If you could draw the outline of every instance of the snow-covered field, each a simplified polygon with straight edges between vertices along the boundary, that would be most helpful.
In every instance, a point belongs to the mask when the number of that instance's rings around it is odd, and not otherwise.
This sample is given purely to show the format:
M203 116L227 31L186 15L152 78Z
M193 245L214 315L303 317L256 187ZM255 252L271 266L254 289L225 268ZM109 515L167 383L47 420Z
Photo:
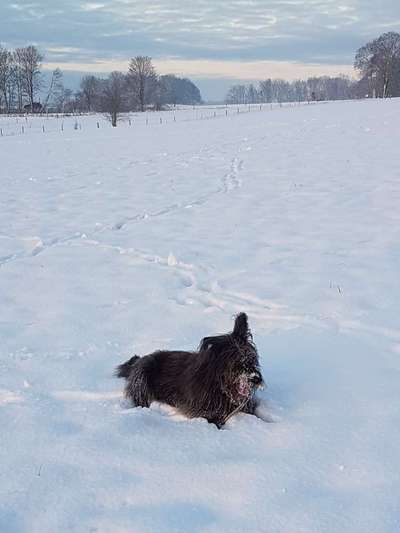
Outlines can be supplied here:
M209 120L177 120L150 127L94 127L37 135L3 136L0 140L0 529L1 533L94 532L103 533L167 532L358 533L394 533L400 531L400 330L399 326L400 296L400 100L333 103L277 109L271 112L233 114ZM264 413L274 424L246 415L235 416L221 432L204 420L185 420L159 405L149 409L128 409L121 396L122 384L112 377L113 367L135 352L141 354L163 347L193 349L204 335L228 331L234 313L247 311L269 387L261 395Z
M170 123L213 119L230 117L237 114L274 111L286 107L292 107L317 104L313 102L290 102L292 103L273 104L229 105L172 106L168 109L156 112L136 113L127 113L119 116L119 127L125 127L142 128L143 126L152 127ZM42 114L32 115L0 115L0 136L59 134L70 133L74 130L83 130L88 134L93 134L93 130L97 129L110 128L111 124L106 115L97 114L85 115Z

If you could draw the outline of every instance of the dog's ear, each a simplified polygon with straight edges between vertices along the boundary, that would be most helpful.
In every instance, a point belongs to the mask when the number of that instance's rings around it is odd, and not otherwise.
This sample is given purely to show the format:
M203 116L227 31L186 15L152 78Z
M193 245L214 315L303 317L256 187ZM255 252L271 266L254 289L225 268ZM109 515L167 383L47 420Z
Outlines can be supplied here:
M246 313L241 313L236 316L233 332L232 333L233 337L240 342L246 343L248 341L251 334L249 329L248 322L248 318Z

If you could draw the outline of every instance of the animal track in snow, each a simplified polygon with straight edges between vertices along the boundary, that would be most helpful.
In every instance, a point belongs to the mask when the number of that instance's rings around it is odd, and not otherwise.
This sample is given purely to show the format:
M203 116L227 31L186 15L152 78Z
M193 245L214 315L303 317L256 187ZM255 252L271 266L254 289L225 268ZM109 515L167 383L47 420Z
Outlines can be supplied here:
M23 402L23 398L19 395L13 392L8 390L0 389L0 406L17 403Z
M232 159L229 172L224 176L223 181L223 188L224 192L229 192L242 186L242 182L240 178L239 179L239 174L243 167L243 161L236 157Z

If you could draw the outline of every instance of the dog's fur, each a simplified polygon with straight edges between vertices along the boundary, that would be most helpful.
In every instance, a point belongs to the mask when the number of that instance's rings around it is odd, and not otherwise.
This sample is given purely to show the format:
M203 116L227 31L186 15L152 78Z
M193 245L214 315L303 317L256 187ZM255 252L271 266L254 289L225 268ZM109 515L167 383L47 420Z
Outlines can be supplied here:
M236 317L233 332L224 335L205 337L201 342L197 352L175 351L157 351L142 357L136 355L116 368L116 376L126 379L125 396L130 399L134 406L149 407L153 400L171 405L190 418L203 417L220 428L231 415L239 411L254 414L257 404L254 391L263 384L256 347L253 342L246 313L241 313Z

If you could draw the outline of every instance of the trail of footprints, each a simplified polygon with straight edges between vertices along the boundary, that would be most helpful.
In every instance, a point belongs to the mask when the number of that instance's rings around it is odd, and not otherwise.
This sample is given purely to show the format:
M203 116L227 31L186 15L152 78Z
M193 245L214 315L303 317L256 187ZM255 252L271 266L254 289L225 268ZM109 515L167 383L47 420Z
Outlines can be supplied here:
M230 169L223 177L221 181L221 185L213 191L199 196L192 200L178 203L174 203L154 212L146 213L127 217L112 226L111 229L115 231L120 230L130 223L136 223L146 219L150 219L155 218L195 206L199 206L204 204L214 196L223 193L228 193L242 186L242 182L239 175L243 167L243 161L236 157L231 160Z
M104 226L100 226L88 234L81 232L76 232L72 235L60 238L55 238L44 241L38 237L28 237L16 238L9 236L3 235L10 240L25 241L31 241L32 245L26 249L2 256L0 254L0 267L8 263L21 259L38 255L44 251L55 246L69 243L72 241L84 238L90 239L94 237L99 233L102 233L108 230L119 231L129 224L142 222L149 219L161 217L177 211L203 205L214 196L223 193L228 193L238 188L242 185L241 181L238 176L243 167L243 161L236 157L231 160L230 169L223 177L221 181L221 185L213 191L199 196L192 200L174 203L153 212L146 212L127 217L111 225Z

